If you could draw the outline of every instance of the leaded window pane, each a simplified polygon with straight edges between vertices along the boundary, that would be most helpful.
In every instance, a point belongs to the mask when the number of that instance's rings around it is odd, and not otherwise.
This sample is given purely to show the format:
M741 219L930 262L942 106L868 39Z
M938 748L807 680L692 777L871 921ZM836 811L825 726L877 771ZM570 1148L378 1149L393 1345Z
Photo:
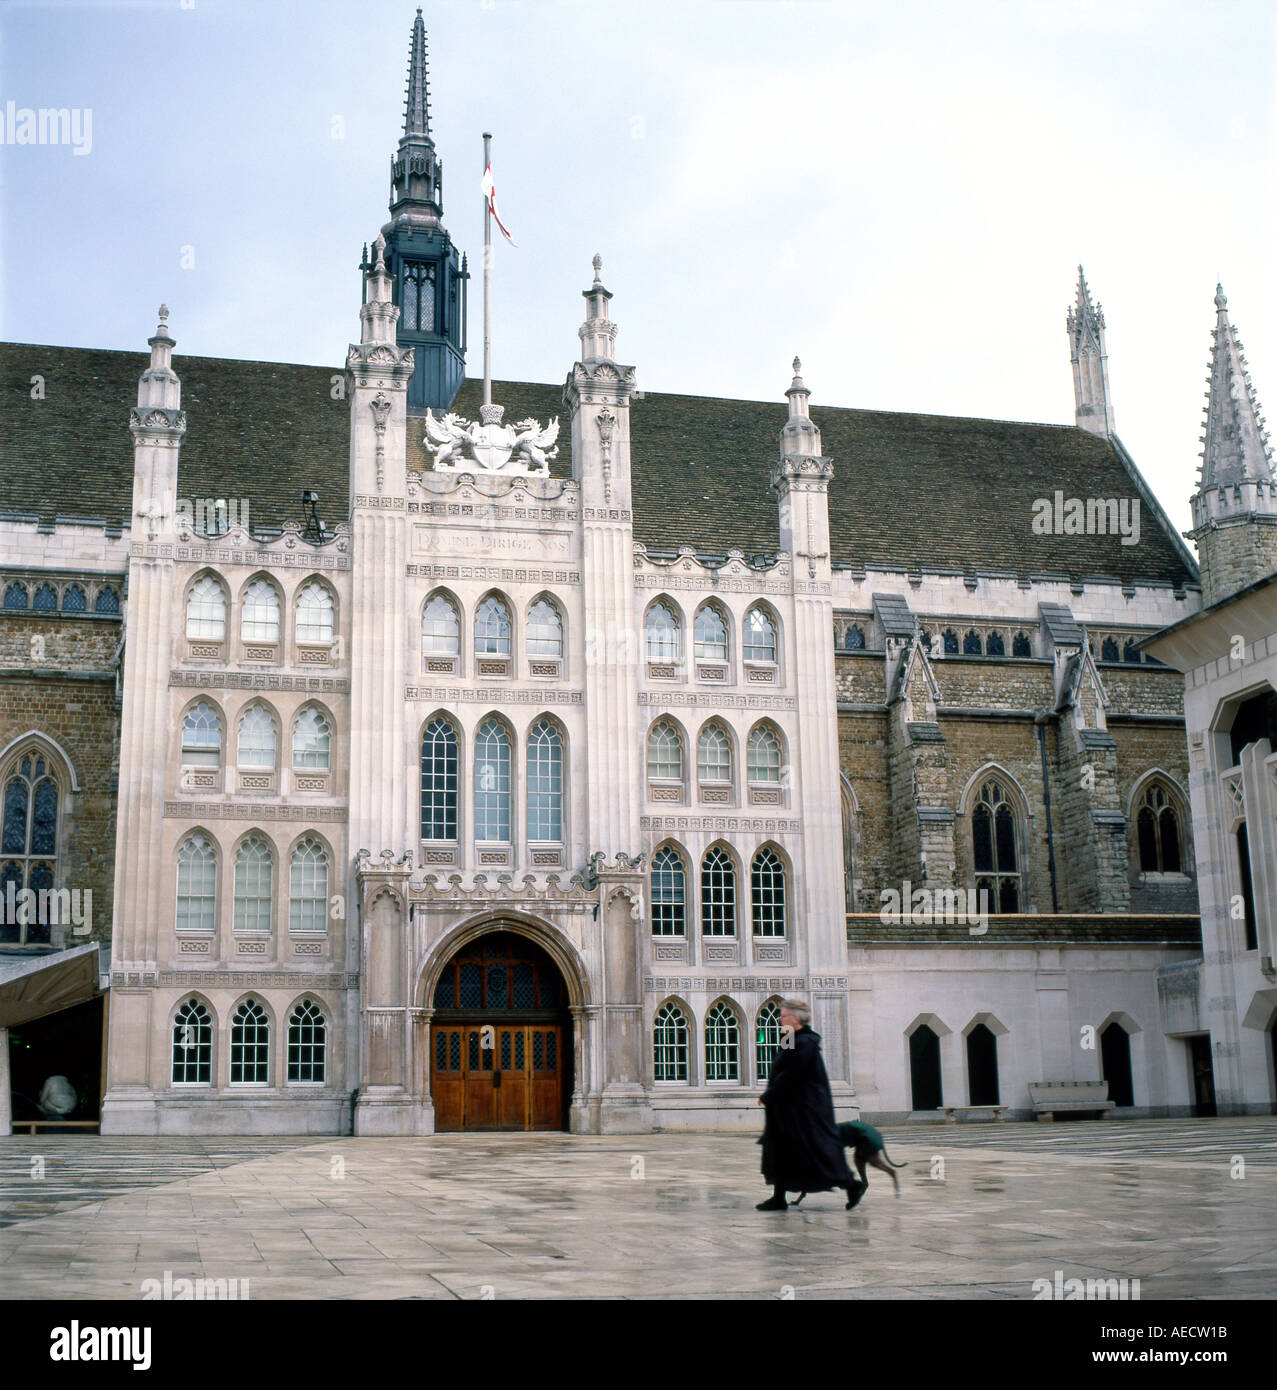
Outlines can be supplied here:
M664 663L681 661L681 632L677 619L671 610L662 603L655 603L648 609L645 621L645 638L648 661Z
M335 619L333 599L327 588L316 580L304 585L297 598L296 611L296 640L300 643L329 643L334 639Z
M660 721L650 732L648 742L648 775L650 779L681 780L683 776L683 756L682 741L677 729L667 721Z
M528 837L530 841L561 842L563 837L563 754L561 737L556 727L542 719L531 730L528 741L527 762Z
M750 736L747 748L747 776L750 783L779 783L781 779L781 749L779 740L773 731L764 726L755 729Z
M178 865L175 926L177 930L198 930L212 932L215 928L215 914L217 867L214 849L202 835L194 835L186 840L179 851Z
M95 612L102 614L118 614L120 610L119 597L117 592L113 588L107 587L98 592L95 602Z
M726 660L728 656L728 633L726 621L718 610L711 604L706 604L696 615L694 627L694 648L696 660Z
M482 841L509 842L511 837L511 749L509 736L503 725L490 718L477 731L475 749L475 839Z
M43 612L56 612L58 607L57 594L55 589L50 585L46 583L37 587L33 598L32 607L34 611Z
M27 853L27 815L30 791L29 784L24 778L14 776L5 788L3 837L0 843L0 852L6 853L23 854Z
M326 1076L326 1022L321 1011L313 1000L303 1000L293 1011L289 1019L287 1080L291 1082L324 1083Z
M211 1083L212 1025L208 1012L196 999L190 999L180 1007L174 1018L172 1056L172 1082L176 1084L207 1084Z
M479 964L472 962L461 963L459 970L459 994L458 1007L465 1009L482 1007L482 970Z
M776 641L775 628L769 615L762 608L754 607L746 615L743 638L744 657L745 661L764 662L776 662Z
M330 766L331 746L331 734L328 722L323 714L312 707L301 711L293 730L293 766L297 769L309 769L328 770Z
M271 926L271 907L273 887L273 857L267 844L257 836L250 836L240 847L236 857L234 884L234 931L269 931Z
M976 873L992 875L977 881L977 889L984 888L988 891L988 906L1000 912L1019 912L1019 882L1017 836L1015 815L1002 784L991 780L981 787L979 798L972 812L972 836L973 864Z
M527 651L529 656L558 658L562 656L563 648L562 621L557 608L547 600L539 600L531 609L528 616Z
M269 1025L266 1013L255 1000L245 1000L232 1018L230 1076L230 1084L266 1084L269 1080Z
M1013 640L1013 656L1020 658L1026 658L1032 655L1031 639L1022 632L1016 634Z
M686 1018L676 1005L668 1002L658 1010L654 1022L654 1080L659 1081L688 1081L688 1027Z
M1111 637L1103 639L1101 653L1101 659L1106 662L1115 662L1119 660L1119 651L1117 641Z
M293 851L290 864L290 931L325 931L327 923L329 864L327 852L321 844L313 838L308 837L300 842Z
M970 629L963 639L963 654L982 654L983 648L981 637L976 631Z
M187 712L184 721L181 748L182 762L189 765L217 766L220 762L221 750L221 724L217 712L207 703L202 701Z
M29 595L25 585L15 581L7 586L4 593L3 607L7 610L23 611L28 608Z
M532 965L525 962L515 964L513 968L512 1006L517 1009L531 1009L537 1006L535 985L536 973Z
M732 777L731 744L726 732L719 725L709 724L701 733L698 743L698 777L701 782L717 782L730 781Z
M954 655L959 653L960 647L959 640L956 634L951 630L946 630L943 636L943 650L946 655Z
M727 1004L719 1003L712 1007L706 1019L705 1030L706 1054L706 1081L739 1081L740 1041L739 1021L735 1012Z
M455 841L458 833L458 743L455 730L451 723L442 717L435 717L423 733L421 774L422 788L422 838L428 840Z
M986 654L990 656L1005 656L1005 644L1003 636L1000 632L995 631L988 634L986 645Z
M775 1053L779 1049L782 1039L782 1032L779 1006L773 1001L767 1001L759 1011L756 1030L756 1065L758 1081L764 1081L768 1079Z
M702 864L702 933L706 936L734 936L736 932L736 890L734 866L729 856L720 848L714 847L706 855Z
M276 733L274 721L264 707L255 704L244 715L239 725L238 766L274 769L276 756Z
M87 609L87 599L85 591L80 585L72 584L64 591L62 603L63 612L84 613Z
M786 887L784 867L777 855L769 849L764 848L755 856L751 876L751 887L753 930L755 936L768 937L783 937L786 933Z
M186 637L192 640L222 640L225 636L226 602L225 592L220 584L210 576L204 576L191 589L187 602ZM99 593L97 601L97 612L112 611L103 607L104 596L110 591L104 590Z
M853 624L848 627L845 634L844 645L846 650L863 650L865 646L865 637L862 627L857 624Z
M652 929L653 935L684 936L686 928L685 904L686 894L686 875L683 859L671 848L667 846L659 850L652 859L651 874Z
M241 638L246 642L275 642L279 641L280 621L280 603L278 591L268 581L260 579L252 584L244 595L241 614Z
M423 611L422 630L422 647L424 655L457 655L460 649L460 621L456 607L447 597L437 594L428 600Z
M478 607L475 622L475 652L481 655L510 655L512 626L509 610L503 601L494 596L489 596Z

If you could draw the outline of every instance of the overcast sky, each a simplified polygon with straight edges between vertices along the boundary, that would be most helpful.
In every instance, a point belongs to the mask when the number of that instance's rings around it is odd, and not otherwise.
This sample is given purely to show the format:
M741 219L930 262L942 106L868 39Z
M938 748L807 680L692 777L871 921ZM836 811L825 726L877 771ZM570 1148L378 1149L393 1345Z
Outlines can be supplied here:
M946 3L694 0L621 4L589 0L437 0L427 5L433 130L444 165L445 224L480 269L482 130L492 130L499 203L519 248L498 247L494 296L494 376L557 382L575 359L591 254L599 250L620 331L616 350L648 390L781 400L796 351L817 404L1072 423L1073 397L1064 321L1080 260L1105 311L1116 428L1178 524L1188 525L1217 277L1222 278L1262 401L1277 401L1277 159L1277 7L1269 0ZM92 109L92 149L0 145L0 334L6 339L141 350L163 299L181 353L339 365L358 327L360 249L384 222L415 5L394 0L116 0L110 3L0 1L0 105ZM471 295L470 373L482 372L479 275Z

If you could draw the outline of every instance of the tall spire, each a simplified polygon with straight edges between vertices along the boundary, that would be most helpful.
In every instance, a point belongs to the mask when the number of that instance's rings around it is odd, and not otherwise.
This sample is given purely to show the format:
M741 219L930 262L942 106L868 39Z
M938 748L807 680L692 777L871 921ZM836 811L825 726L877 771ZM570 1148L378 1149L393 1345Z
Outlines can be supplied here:
M1209 605L1277 569L1277 487L1266 432L1237 333L1229 320L1223 287L1218 285L1214 301L1217 313L1213 337L1199 489L1191 499L1194 527L1188 534L1197 542L1205 599Z
M1114 432L1113 412L1110 400L1105 341L1105 322L1101 305L1092 303L1082 266L1079 266L1076 306L1068 314L1067 323L1075 390L1075 422L1080 427L1104 437Z
M404 126L404 137L408 139L417 138L429 140L429 83L426 33L422 16L422 9L418 8L413 28L410 56Z
M1244 482L1272 482L1273 472L1266 431L1237 332L1228 319L1227 300L1219 284L1215 296L1217 319L1214 331L1201 474L1201 489Z

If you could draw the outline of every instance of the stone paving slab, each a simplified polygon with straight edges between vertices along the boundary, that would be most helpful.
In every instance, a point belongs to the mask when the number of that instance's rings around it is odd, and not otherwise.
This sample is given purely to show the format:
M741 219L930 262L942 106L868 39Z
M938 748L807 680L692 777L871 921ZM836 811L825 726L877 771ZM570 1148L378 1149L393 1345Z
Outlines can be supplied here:
M1142 1298L1272 1298L1277 1285L1277 1116L1220 1120L894 1126L886 1136L892 1157L907 1161L897 1201L887 1177L870 1169L870 1191L856 1211L845 1212L840 1194L813 1194L787 1213L758 1213L752 1205L764 1197L753 1134L668 1134L598 1137L554 1134L446 1135L420 1139L168 1140L35 1136L0 1142L0 1297L16 1299L138 1298L145 1279L248 1279L252 1298L775 1298L1027 1299L1039 1278L1139 1278ZM44 1179L31 1177L34 1157L44 1158Z

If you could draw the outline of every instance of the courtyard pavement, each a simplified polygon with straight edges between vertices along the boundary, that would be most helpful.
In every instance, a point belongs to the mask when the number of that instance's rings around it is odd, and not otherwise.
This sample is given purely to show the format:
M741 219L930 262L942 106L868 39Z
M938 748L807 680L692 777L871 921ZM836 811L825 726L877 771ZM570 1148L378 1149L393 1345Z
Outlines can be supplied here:
M753 1204L765 1197L754 1134L667 1134L599 1137L558 1134L446 1135L413 1140L331 1139L16 1137L0 1140L0 1297L14 1299L140 1298L142 1281L204 1277L249 1281L250 1298L793 1298L1029 1299L1035 1278L1139 1278L1141 1299L1266 1299L1277 1295L1277 1120L1276 1116L1210 1120L893 1126L887 1136L891 1156L907 1162L896 1201L887 1176L870 1169L870 1190L856 1211L845 1212L841 1193L818 1194L786 1213L758 1213Z

